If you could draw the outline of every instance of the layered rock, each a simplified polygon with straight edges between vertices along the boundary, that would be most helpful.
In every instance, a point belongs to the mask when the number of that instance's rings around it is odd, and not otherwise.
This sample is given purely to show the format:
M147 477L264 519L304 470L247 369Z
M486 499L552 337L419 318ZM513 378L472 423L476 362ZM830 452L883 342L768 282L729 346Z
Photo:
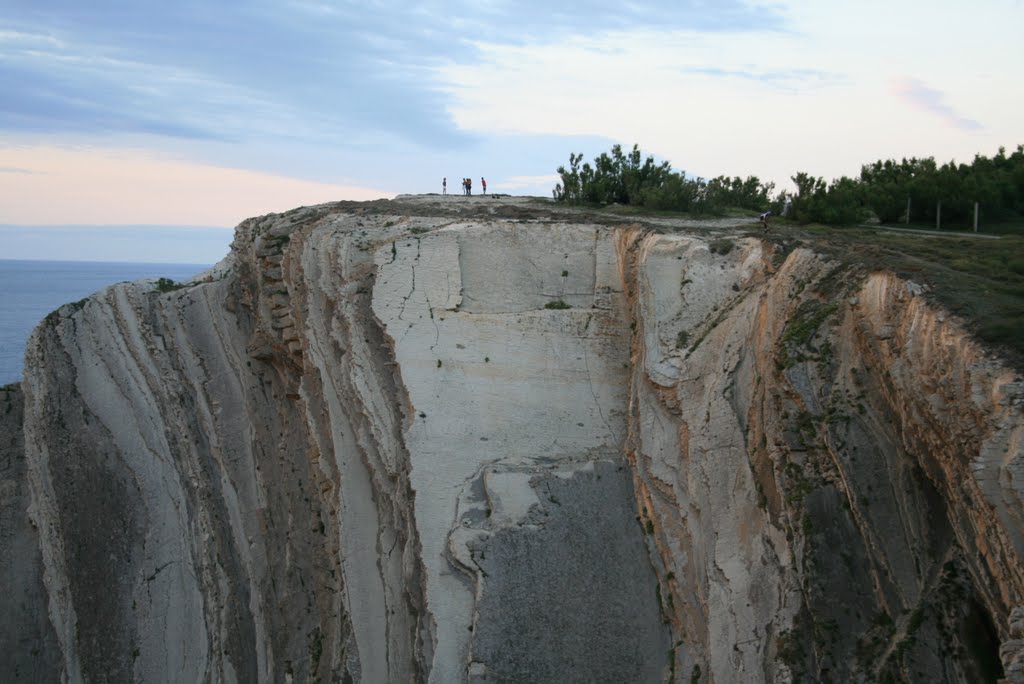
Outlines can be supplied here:
M776 269L762 266L761 244L748 243L723 257L698 241L648 237L638 248L636 306L643 327L633 345L638 372L633 377L630 459L636 464L638 497L663 557L681 639L717 681L790 679L862 680L890 676L898 680L976 681L994 678L1000 667L991 646L1004 632L1009 610L1021 601L1020 482L1013 477L1021 462L1021 384L1014 373L988 357L967 335L926 304L915 287L886 274L865 275L797 249ZM706 286L715 271L726 274L717 288Z
M725 225L709 237L700 225L605 225L601 218L478 199L409 199L389 203L325 205L243 222L227 259L198 282L164 293L148 283L118 285L52 314L31 339L22 391L12 388L2 434L12 466L4 471L3 545L19 558L0 567L27 597L0 633L8 643L37 643L38 658L4 649L3 669L40 679L266 681L865 681L869 680L974 681L1019 672L1009 613L1023 602L1021 471L1024 454L1021 381L905 281L827 260L810 249L788 250Z

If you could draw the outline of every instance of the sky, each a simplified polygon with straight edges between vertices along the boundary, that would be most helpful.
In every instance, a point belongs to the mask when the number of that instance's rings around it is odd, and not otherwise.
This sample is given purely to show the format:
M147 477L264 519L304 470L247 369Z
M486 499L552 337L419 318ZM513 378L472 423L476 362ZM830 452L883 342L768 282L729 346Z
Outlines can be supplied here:
M0 0L0 231L9 245L0 258L52 258L57 247L74 254L106 229L121 260L171 259L208 264L226 252L233 225L250 216L333 200L390 197L402 193L440 192L442 176L453 189L463 176L487 177L489 191L550 196L558 168L575 151L590 159L617 143L640 148L692 176L755 175L784 189L798 170L827 178L859 174L860 165L879 159L924 156L965 161L1024 143L1023 0L840 2L700 0L549 3L485 0L412 3L324 0L255 0L213 3L206 0ZM185 253L159 247L164 240L192 243Z

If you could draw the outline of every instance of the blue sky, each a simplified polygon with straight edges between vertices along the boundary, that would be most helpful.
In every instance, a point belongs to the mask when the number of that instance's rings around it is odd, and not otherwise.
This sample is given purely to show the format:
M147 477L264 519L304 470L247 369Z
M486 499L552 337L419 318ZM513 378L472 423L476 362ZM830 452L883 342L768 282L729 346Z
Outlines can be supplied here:
M453 1L408 4L317 0L233 2L85 0L7 0L0 13L0 224L146 224L232 226L247 216L330 199L365 199L402 193L440 191L440 178L486 177L493 191L549 195L555 168L574 150L591 157L618 142L641 147L693 175L756 175L783 185L796 170L830 177L857 174L860 164L879 158L917 155L964 159L1024 142L1024 96L1019 85L1024 53L1017 31L1024 23L1024 9L1018 0L918 3L892 2L579 2L561 6L541 2Z

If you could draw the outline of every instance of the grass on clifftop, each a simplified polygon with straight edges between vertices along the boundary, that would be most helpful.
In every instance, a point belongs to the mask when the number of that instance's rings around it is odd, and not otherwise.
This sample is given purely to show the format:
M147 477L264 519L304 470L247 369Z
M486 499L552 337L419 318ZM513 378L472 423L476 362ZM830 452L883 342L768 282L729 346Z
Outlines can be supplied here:
M999 240L949 235L917 234L866 228L829 228L814 226L805 229L811 241L833 256L845 262L861 264L867 268L892 270L900 277L930 286L929 297L966 321L978 338L1005 351L1019 368L1024 363L1024 232L1007 232Z
M982 234L999 238L957 235L954 231L937 235L930 225L928 231L888 230L882 227L804 225L778 218L772 218L770 233L764 234L748 211L750 234L772 241L788 251L801 244L849 264L872 270L889 270L904 278L930 287L927 297L964 320L977 338L996 349L1016 368L1024 371L1024 222L1008 222L983 226ZM633 216L641 221L656 213L615 206L616 217ZM691 214L656 212L659 217L673 216L683 220L712 219Z

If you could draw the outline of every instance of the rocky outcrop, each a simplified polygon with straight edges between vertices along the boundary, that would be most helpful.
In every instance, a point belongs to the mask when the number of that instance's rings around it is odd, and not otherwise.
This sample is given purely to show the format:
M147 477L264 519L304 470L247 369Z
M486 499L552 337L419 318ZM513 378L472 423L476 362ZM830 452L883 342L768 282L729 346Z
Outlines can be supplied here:
M647 237L637 250L636 320L642 325L633 344L638 371L632 376L630 460L636 464L638 497L664 560L681 640L718 682L742 673L742 679L863 681L871 679L989 681L1000 671L992 646L1004 633L1009 610L1021 601L1020 484L1013 476L1021 461L1021 386L1014 373L988 357L964 333L925 303L916 287L886 274L862 274L798 249L776 269L763 267L762 245L752 242L722 257L698 241Z
M1019 676L1019 635L1011 630L1011 611L1023 603L1021 470L1024 452L1021 381L906 281L744 235L743 227L692 224L606 225L604 219L509 201L404 198L392 203L322 205L241 223L228 258L198 281L173 291L146 283L118 285L52 314L31 339L23 387L6 389L5 451L2 570L24 599L6 598L4 644L34 643L36 650L4 648L2 669L37 680L334 681L972 681Z

